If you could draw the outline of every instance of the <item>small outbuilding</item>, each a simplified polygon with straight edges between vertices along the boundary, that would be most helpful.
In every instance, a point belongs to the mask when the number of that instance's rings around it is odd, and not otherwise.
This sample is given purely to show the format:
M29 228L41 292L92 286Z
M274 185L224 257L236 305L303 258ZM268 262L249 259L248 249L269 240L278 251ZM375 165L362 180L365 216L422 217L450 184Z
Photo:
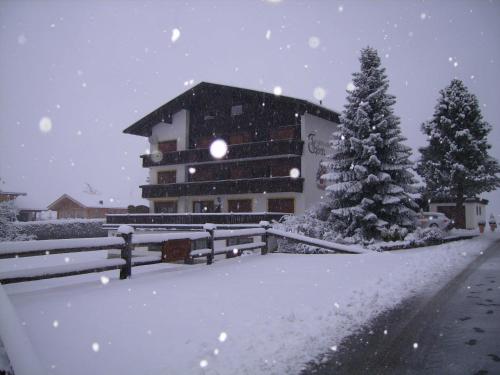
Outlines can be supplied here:
M48 206L48 209L57 212L57 219L78 218L105 218L107 214L125 214L128 212L126 208L108 204L104 207L104 199L97 195L90 195L87 197L76 199L67 194L64 194Z
M429 211L434 212L440 212L444 214L448 217L455 220L455 228L477 229L480 221L486 223L486 207L488 203L488 200L476 197L465 199L463 207L461 211L457 213L456 204L457 203L449 201L438 201L429 203Z

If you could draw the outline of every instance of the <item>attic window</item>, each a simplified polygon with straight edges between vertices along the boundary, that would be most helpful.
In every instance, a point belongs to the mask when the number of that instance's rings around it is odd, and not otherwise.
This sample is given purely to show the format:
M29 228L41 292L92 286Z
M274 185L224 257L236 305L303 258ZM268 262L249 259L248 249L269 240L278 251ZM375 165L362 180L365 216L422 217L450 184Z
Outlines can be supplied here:
M217 114L216 111L210 111L206 113L204 117L204 120L211 120L215 119Z
M241 105L235 105L231 107L231 116L235 116L240 115L243 113L243 106Z

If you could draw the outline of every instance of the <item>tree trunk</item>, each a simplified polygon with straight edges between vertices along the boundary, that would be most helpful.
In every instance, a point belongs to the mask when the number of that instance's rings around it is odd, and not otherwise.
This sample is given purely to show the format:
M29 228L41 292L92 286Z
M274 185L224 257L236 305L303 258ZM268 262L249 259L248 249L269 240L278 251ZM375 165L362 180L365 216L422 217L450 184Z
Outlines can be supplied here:
M454 219L456 228L460 228L465 229L466 227L465 218L464 199L464 195L463 186L459 185L457 188L456 204L455 211L455 215Z

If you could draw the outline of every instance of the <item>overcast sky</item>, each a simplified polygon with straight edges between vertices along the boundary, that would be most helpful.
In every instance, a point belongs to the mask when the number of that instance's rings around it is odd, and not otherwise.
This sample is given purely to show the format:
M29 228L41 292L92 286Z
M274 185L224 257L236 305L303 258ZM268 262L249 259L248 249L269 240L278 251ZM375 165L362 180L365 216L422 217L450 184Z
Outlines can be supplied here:
M207 81L269 91L280 85L283 94L315 101L314 90L319 87L326 91L323 105L340 111L345 103L346 89L353 72L359 70L359 50L367 44L377 48L390 80L390 91L397 96L396 114L401 117L403 131L414 150L426 142L419 125L431 116L440 90L455 77L460 78L479 99L485 119L494 126L490 138L493 156L500 159L500 107L498 103L500 51L500 1L265 1L261 0L189 1L38 1L0 1L0 189L27 192L32 206L45 207L63 193L82 195L88 183L104 197L124 205L141 202L139 185L146 183L146 173L139 157L148 147L147 138L122 134L123 129L199 81ZM490 199L490 212L500 213L500 192L483 195Z

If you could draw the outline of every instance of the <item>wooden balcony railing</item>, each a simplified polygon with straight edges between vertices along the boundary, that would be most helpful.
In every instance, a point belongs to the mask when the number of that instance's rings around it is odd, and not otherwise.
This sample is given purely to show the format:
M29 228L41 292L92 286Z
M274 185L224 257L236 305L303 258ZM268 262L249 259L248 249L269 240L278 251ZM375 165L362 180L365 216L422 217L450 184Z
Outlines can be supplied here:
M289 140L282 140L259 142L241 144L229 145L227 154L223 160L230 159L240 159L280 155L302 155L304 141L291 139ZM151 155L141 155L143 162L143 167L148 167L164 165L183 164L191 164L210 161L214 160L210 154L209 149L189 149L187 150L163 153L162 159L157 162L153 161Z
M279 177L272 177L268 178L259 178L231 180L209 181L180 183L160 185L142 185L142 198L158 198L188 196L237 194L284 192L303 192L303 178Z

